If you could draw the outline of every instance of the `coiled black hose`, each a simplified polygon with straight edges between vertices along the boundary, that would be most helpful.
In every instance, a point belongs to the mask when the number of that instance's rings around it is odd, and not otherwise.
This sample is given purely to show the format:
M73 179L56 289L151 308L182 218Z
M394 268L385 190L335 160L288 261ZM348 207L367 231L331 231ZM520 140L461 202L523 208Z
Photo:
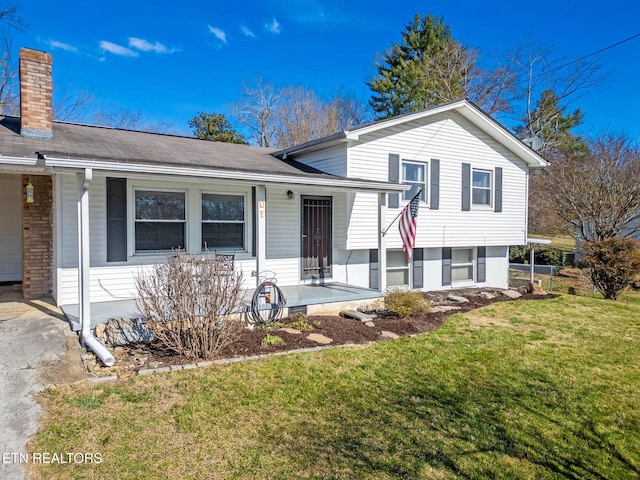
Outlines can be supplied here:
M282 291L276 284L274 280L267 279L260 284L255 291L251 303L250 316L253 321L258 324L267 324L277 320L281 317L283 310L286 305L286 299Z

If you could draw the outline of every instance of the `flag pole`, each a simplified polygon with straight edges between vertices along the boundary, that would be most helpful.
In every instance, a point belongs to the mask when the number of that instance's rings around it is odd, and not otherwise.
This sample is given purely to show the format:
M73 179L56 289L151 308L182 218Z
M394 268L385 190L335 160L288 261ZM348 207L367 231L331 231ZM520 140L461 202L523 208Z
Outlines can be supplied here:
M382 236L385 236L388 231L403 213L404 209L403 208L400 212L389 225L385 230L381 232ZM411 201L420 195L424 189L424 187L421 187L420 189L412 199Z

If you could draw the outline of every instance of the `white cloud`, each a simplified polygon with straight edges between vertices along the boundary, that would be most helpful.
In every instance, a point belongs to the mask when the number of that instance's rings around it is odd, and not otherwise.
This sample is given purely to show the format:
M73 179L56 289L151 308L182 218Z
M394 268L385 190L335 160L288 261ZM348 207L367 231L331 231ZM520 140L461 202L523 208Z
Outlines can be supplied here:
M256 36L254 32L249 28L246 26L242 25L241 28L242 34L248 37L255 38Z
M224 43L227 43L226 33L222 30L216 27L209 25L208 24L208 28L210 32L211 33L217 38Z
M153 44L143 39L135 37L129 37L129 47L145 52L149 52L152 51L159 54L172 53L174 52L174 50L170 50L165 46L159 42L156 42Z
M123 46L115 44L111 42L102 40L99 43L101 50L111 53L115 55L129 57L138 57L139 53Z
M78 49L77 48L73 46L59 41L51 40L47 42L47 43L51 49L55 49L64 50L69 52L78 53Z
M276 34L280 34L280 24L275 17L269 22L265 23L264 28L271 33Z

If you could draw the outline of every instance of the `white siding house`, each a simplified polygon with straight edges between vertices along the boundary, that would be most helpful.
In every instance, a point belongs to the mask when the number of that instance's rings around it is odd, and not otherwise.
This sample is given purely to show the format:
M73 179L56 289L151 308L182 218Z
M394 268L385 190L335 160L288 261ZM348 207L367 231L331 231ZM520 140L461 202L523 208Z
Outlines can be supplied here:
M398 229L394 224L383 237L387 251L386 258L373 265L374 270L386 260L386 274L380 284L373 274L365 276L360 263L345 266L344 272L357 285L379 288L396 285L407 285L426 290L473 286L508 287L508 246L527 243L527 195L529 169L543 167L544 160L467 100L444 106L383 121L274 153L280 158L291 158L309 165L330 167L337 175L404 184L413 187L402 194L389 194L383 225L387 229L413 196L417 186L424 188L420 204L414 253L408 262L404 255ZM345 212L347 216L346 245L342 254L373 259L379 254L377 195L370 193L356 193L348 196Z
M192 252L215 251L235 254L235 268L243 272L246 288L255 287L259 272L274 271L281 286L335 282L384 292L388 286L406 285L428 291L463 286L508 287L508 246L527 243L527 189L529 169L545 166L544 160L467 100L420 112L392 118L279 151L264 148L204 141L197 139L59 122L34 123L28 118L0 117L0 182L6 228L0 236L0 279L22 280L26 296L51 294L59 305L132 299L136 294L135 279L179 247ZM425 188L418 212L415 247L410 261L405 257L396 225L390 226L419 186ZM22 245L16 239L29 239L38 230L44 239ZM25 198L25 187L35 183L34 200ZM47 61L47 55L36 51L34 61Z

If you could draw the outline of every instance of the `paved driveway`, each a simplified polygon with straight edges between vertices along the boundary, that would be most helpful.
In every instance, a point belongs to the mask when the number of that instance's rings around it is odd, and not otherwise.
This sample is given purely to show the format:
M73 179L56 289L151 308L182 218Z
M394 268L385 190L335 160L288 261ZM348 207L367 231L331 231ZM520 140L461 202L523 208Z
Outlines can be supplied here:
M39 428L38 420L42 412L35 396L49 385L75 382L86 378L81 367L79 350L76 335L71 332L60 311L51 302L46 300L0 302L0 456L0 478L10 480L22 480L25 476L24 455L26 451L26 445L30 438Z

